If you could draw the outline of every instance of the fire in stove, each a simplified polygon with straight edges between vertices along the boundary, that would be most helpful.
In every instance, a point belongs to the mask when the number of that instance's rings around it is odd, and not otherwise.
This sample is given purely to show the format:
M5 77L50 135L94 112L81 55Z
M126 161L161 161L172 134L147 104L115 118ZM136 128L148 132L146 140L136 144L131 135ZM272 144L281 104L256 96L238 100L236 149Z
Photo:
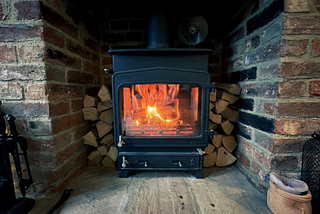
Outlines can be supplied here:
M152 136L189 135L197 135L197 129L198 131L197 122L200 116L199 95L199 87L197 86L184 84L136 84L134 85L124 86L122 90L123 103L122 108L123 112L122 123L122 133L127 136L139 136L143 135Z

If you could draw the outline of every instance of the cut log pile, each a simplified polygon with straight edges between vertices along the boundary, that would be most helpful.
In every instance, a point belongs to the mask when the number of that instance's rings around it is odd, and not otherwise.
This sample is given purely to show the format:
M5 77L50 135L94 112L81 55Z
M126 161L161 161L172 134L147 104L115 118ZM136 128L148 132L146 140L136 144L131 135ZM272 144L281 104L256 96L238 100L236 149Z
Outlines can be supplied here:
M238 112L235 107L234 104L239 98L241 92L241 88L237 84L220 83L216 83L216 88L215 92L210 92L210 100L209 123L209 129L215 131L213 138L205 150L204 163L204 167L210 167L215 165L221 167L230 165L236 161L236 157L232 153L235 149L237 147L237 143L233 134L232 134L234 127L234 123L237 122Z
M92 121L94 128L83 137L85 144L90 146L94 148L92 152L88 155L88 164L98 166L102 165L105 167L115 167L115 162L117 159L117 155L118 155L116 147L114 145L114 138L112 130L113 128L113 120L112 101L110 92L107 86L103 85L100 89L97 96L93 96L85 95L83 102L83 108L82 110L84 119L88 121Z

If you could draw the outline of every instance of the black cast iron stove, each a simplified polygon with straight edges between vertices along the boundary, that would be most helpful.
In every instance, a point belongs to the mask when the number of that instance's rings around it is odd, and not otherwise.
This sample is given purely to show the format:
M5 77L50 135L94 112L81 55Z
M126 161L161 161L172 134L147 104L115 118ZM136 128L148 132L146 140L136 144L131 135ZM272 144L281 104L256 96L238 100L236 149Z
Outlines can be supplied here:
M128 173L134 170L188 170L198 178L203 178L202 172L203 160L203 150L208 144L209 136L213 136L213 131L208 129L209 99L210 90L214 90L214 84L209 83L210 77L207 71L208 59L211 49L186 49L162 48L160 49L110 50L109 53L113 55L113 69L112 84L115 144L118 149L118 156L120 172L120 177L126 177Z
M209 83L210 79L208 72L208 57L212 50L208 49L182 49L170 48L167 26L167 16L162 12L157 12L150 19L148 49L109 50L109 52L113 57L113 66L112 87L115 144L118 149L118 157L120 172L120 177L126 177L128 173L134 170L186 170L191 172L198 178L203 178L202 172L203 162L203 150L207 146L209 138L213 136L213 130L208 130L209 100L210 91L214 90L215 85Z

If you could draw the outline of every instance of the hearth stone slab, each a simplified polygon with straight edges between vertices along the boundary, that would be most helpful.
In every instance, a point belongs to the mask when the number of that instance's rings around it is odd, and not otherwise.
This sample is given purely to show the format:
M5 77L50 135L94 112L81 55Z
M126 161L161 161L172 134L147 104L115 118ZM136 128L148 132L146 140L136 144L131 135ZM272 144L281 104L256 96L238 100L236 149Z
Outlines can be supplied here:
M170 214L176 213L191 214L213 213L222 214L237 214L241 213L250 214L271 214L272 212L268 209L266 199L266 191L260 191L250 183L247 177L240 172L236 166L231 166L223 168L207 168L203 170L205 179L196 179L188 173L184 171L147 171L134 174L127 178L118 178L119 174L119 170L115 169L106 169L101 167L93 168L88 168L74 181L67 188L74 188L70 198L55 212L62 214L96 214L100 213L125 214L157 213ZM58 200L62 193L56 193L45 196L38 196L35 207L29 214L46 213Z

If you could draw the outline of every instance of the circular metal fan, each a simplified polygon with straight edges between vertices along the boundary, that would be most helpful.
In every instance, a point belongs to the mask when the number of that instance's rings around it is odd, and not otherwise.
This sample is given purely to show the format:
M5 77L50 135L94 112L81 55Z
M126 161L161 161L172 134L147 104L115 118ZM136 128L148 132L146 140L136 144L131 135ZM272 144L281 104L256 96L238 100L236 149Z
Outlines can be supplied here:
M208 26L206 20L201 16L192 16L186 18L182 20L178 28L178 34L180 39L185 43L189 45L194 45L198 44L203 41L206 37L208 33Z

